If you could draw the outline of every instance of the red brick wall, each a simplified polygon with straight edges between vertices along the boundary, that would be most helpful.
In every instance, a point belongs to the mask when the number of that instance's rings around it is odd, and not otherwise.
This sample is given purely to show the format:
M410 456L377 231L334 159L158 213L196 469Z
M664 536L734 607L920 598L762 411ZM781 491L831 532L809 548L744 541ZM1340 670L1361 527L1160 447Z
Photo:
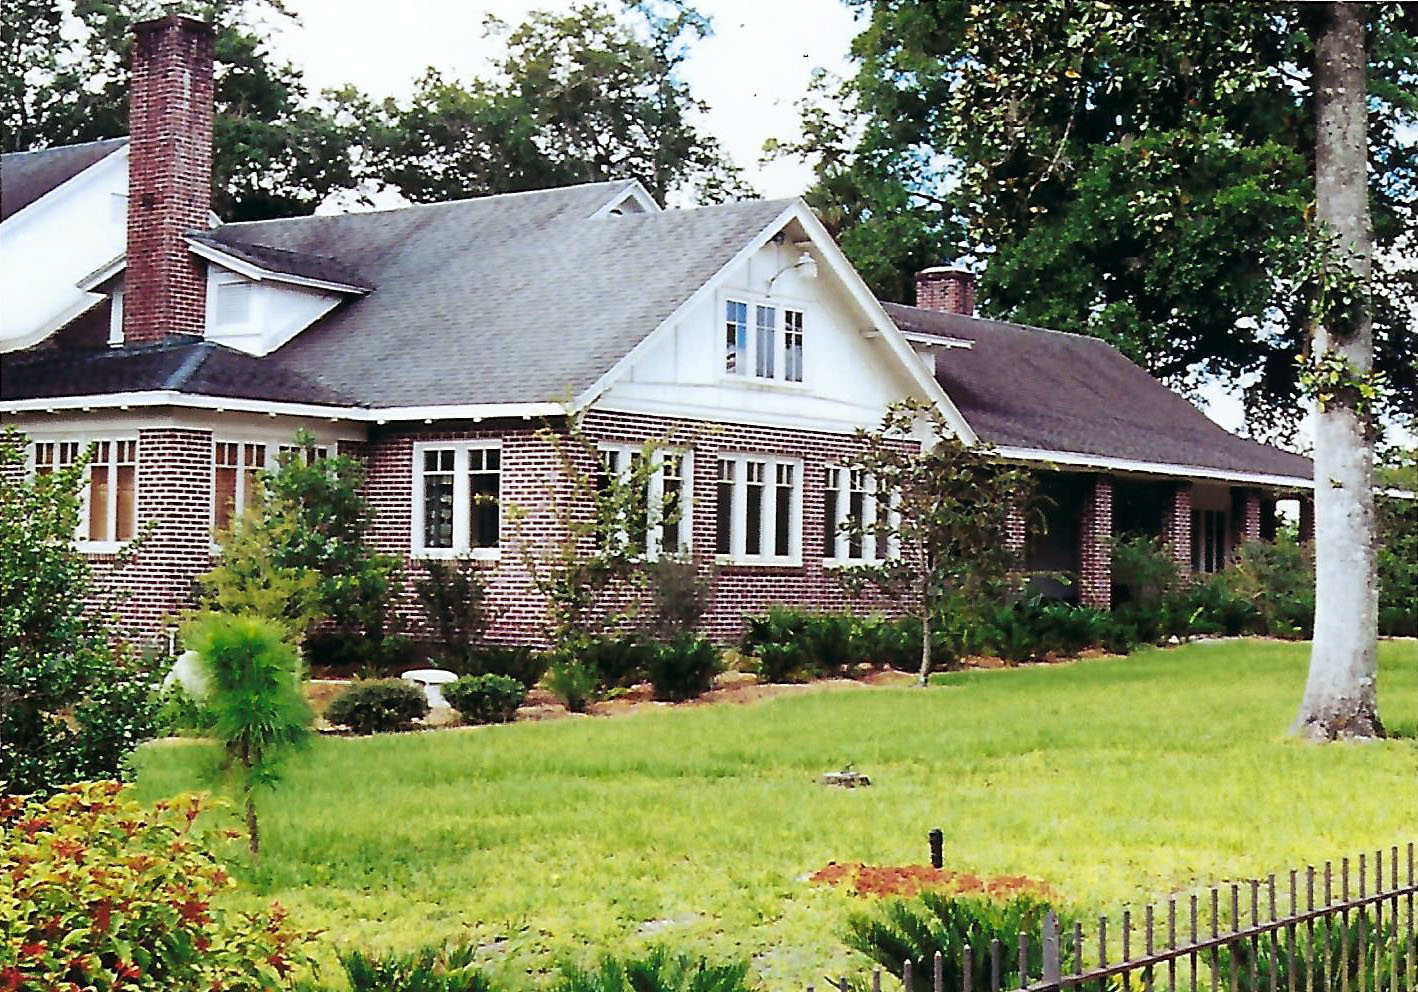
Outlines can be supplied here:
M1232 488L1232 499L1233 547L1238 547L1243 543L1257 541L1261 539L1262 507L1262 494L1258 490L1246 488Z
M1169 548L1173 559L1182 573L1189 574L1191 570L1192 486L1190 482L1182 482L1175 487L1168 507L1164 508L1164 515L1162 539Z
M973 274L959 269L942 267L923 270L916 275L916 287L915 305L920 308L969 315L973 315L975 310L975 278Z
M855 598L840 587L822 563L817 537L824 529L823 471L826 465L854 452L856 446L850 436L731 425L717 425L594 411L584 421L585 432L599 441L639 444L647 439L669 437L672 443L693 453L691 543L703 575L714 577L711 601L702 626L714 638L727 642L741 635L744 614L760 611L776 602L816 609L901 610L900 605L874 593ZM521 421L504 426L482 425L464 430L382 435L370 443L368 495L376 513L375 542L381 551L406 556L410 584L397 610L412 633L423 633L423 617L410 588L422 565L410 558L413 498L413 445L419 441L500 439L503 506L517 506L520 519L513 525L504 513L501 559L489 565L489 602L501 615L490 632L491 639L510 642L539 641L545 616L544 605L532 590L519 539L544 546L567 536L553 505L573 495L554 448ZM723 452L774 454L803 460L803 562L800 566L714 565L717 454Z
M1099 476L1094 479L1091 493L1085 499L1081 532L1080 553L1079 604L1107 609L1111 606L1111 551L1110 542L1112 535L1112 484L1109 479Z
M210 25L175 15L139 24L134 29L130 107L130 146L127 259L123 321L126 342L158 341L171 334L203 335L205 327L205 270L182 239L188 230L207 228L211 200L214 32Z

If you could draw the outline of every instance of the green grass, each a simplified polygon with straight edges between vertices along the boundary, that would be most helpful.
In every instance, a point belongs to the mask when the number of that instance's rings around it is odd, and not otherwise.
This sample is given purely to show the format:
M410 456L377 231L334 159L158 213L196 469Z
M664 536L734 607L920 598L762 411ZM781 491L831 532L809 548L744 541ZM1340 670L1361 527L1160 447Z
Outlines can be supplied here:
M1408 841L1414 834L1414 741L1318 746L1285 737L1303 687L1308 645L1232 640L1050 667L950 674L929 690L886 688L813 691L747 706L680 708L623 717L490 727L473 731L320 741L292 764L286 783L262 802L263 863L232 898L239 905L276 899L294 910L298 924L328 928L327 945L407 948L457 935L488 943L489 964L517 984L532 985L557 958L662 941L718 957L753 956L755 971L771 989L790 988L862 965L840 945L843 919L859 902L839 891L808 885L804 877L831 860L887 864L922 863L930 827L945 831L947 867L983 874L1024 874L1047 882L1071 902L1100 911L1202 882L1255 874ZM140 753L140 789L147 799L198 786L213 757L206 745L152 745ZM1383 718L1413 734L1418 647L1408 641L1383 644L1379 688ZM815 784L815 776L850 762L874 780L871 789L835 790ZM668 919L652 936L641 926Z

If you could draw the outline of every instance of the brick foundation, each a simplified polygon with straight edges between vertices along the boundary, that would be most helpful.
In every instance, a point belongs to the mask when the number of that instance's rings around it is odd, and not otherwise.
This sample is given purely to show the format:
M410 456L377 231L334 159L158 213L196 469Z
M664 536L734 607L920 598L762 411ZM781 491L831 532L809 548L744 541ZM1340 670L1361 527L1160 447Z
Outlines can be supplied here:
M1080 537L1079 604L1105 609L1111 607L1111 592L1112 484L1106 477L1095 477L1090 494L1085 497Z

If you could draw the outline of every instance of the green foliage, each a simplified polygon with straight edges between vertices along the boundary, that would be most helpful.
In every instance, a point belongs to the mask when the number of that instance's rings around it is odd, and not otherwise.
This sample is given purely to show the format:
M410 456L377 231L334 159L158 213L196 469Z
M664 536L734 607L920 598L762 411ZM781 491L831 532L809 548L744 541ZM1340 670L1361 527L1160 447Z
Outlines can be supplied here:
M555 656L544 679L544 686L565 705L568 710L574 713L584 712L589 701L594 698L598 688L598 675L595 669L577 657Z
M1379 633L1389 636L1418 636L1418 497L1378 495L1376 499L1376 566L1379 589ZM1389 451L1377 473L1380 484L1408 494L1418 494L1418 449Z
M780 605L773 605L764 613L745 617L745 630L741 643L742 653L756 660L759 676L768 682L789 682L804 681L836 673L859 660L855 649L859 619L849 613L803 611Z
M653 597L652 632L660 639L684 635L696 629L708 605L712 589L712 579L701 572L700 563L692 555L662 555L648 565L648 581Z
M720 651L710 639L701 634L685 633L667 642L654 645L647 673L657 700L678 702L691 699L709 690L712 686L714 678L724 667Z
M658 644L646 636L634 631L623 634L613 634L585 637L578 646L575 657L595 674L600 689L626 688L645 680L654 661Z
M591 0L561 12L535 11L515 29L490 16L484 28L503 54L492 77L459 84L430 69L405 105L385 101L382 126L375 130L372 173L418 203L613 179L638 178L662 205L671 193L688 193L707 203L744 190L717 142L693 123L705 105L694 97L680 72L691 41L709 35L709 20L682 1L664 7L638 3L624 5L625 17L600 0Z
M1007 606L981 608L975 621L980 627L972 636L973 646L982 654L993 654L1014 662L1073 656L1086 649L1106 645L1114 649L1127 643L1127 634L1117 626L1107 611L1032 596Z
M526 697L527 687L515 678L501 675L489 674L461 677L442 688L442 693L450 705L459 712L466 724L506 723L514 721L517 710Z
M538 683L547 670L549 659L547 655L526 645L506 645L484 644L473 649L467 657L460 660L449 658L442 659L446 668L461 676L496 675L514 678L529 690Z
M254 800L255 790L274 786L281 778L282 764L292 751L308 743L312 714L302 694L300 663L294 648L285 640L286 630L278 622L257 616L214 613L199 616L188 623L183 638L197 654L206 671L209 690L208 704L215 718L210 732L222 745L245 800L248 840L252 858L259 856L259 835Z
M456 671L460 665L466 667L475 647L481 643L492 618L487 598L484 568L471 558L465 557L450 561L432 560L423 563L423 572L414 582L415 593L429 623L439 636L441 662Z
M373 955L356 949L340 952L339 959L351 992L493 992L498 987L475 967L476 946L468 942L438 946L425 946L416 951L403 954L391 952Z
M332 700L324 715L329 723L345 726L356 734L388 733L407 730L415 719L421 719L428 714L428 702L422 688L398 677L357 681Z
M74 546L87 459L52 474L25 475L27 438L10 427L0 437L0 779L12 793L47 793L67 783L89 778L117 776L135 746L156 732L149 697L159 678L147 660L113 647L99 619L103 607L89 608L86 602L95 595L88 561Z
M395 634L378 637L370 637L358 632L346 632L326 629L314 631L306 636L302 645L302 654L309 669L331 669L343 673L385 675L413 667L421 658L413 641L405 635Z
M974 949L972 988L991 988L991 965L989 949L997 939L1001 945L1002 973L998 976L1001 987L1018 987L1024 983L1019 972L1021 933L1031 936L1026 950L1029 976L1041 974L1042 946L1038 938L1050 904L1032 895L1019 895L1000 900L976 896L958 896L926 891L913 899L889 899L873 912L854 913L849 919L845 943L899 979L904 972L904 962L910 960L923 986L930 981L930 968L937 952L943 956L946 989L966 987L962 969L966 945ZM1065 971L1074 963L1066 941L1060 952Z
M562 976L551 986L552 992L751 992L755 987L748 982L748 963L744 961L727 964L712 964L705 959L671 951L663 947L653 947L642 956L623 959L603 956L591 970L571 965L564 966Z
M0 796L0 903L7 923L0 938L0 979L11 989L120 988L144 992L203 992L216 988L238 992L265 992L292 987L292 971L309 963L308 948L317 933L292 927L279 905L251 913L229 912L217 898L234 883L192 828L206 805L199 795L184 795L158 803L150 810L138 805L118 783L101 781L70 786L44 802Z
M1259 541L1242 544L1236 551L1234 560L1222 574L1226 590L1249 609L1255 618L1250 628L1274 637L1307 638L1313 634L1315 606L1315 567L1312 545L1299 543L1282 531L1274 542Z
M195 699L179 683L175 683L160 692L158 698L155 724L160 732L169 735L204 734L212 729L216 722L216 713L206 701Z
M852 591L871 584L910 603L918 602L924 633L920 673L923 684L931 669L937 640L931 626L949 603L965 601L975 605L1005 600L1019 564L1007 538L1012 513L1027 514L1035 491L1030 473L995 459L988 446L964 444L934 405L912 400L892 404L876 430L858 429L856 439L862 448L850 464L874 480L879 500L889 499L894 513L876 514L873 522L850 518L842 525L849 537L870 544L884 539L901 552L880 562L841 568L835 575ZM943 661L950 664L964 653L965 646L951 640L943 645ZM954 627L945 623L939 633L953 633ZM923 442L918 439L923 428L930 436Z
M1404 959L1411 944L1399 926L1398 914L1383 914L1380 920L1366 910L1347 912L1343 918L1318 918L1312 926L1297 927L1293 940L1278 940L1274 947L1264 937L1253 947L1242 941L1222 948L1218 968L1233 969L1238 976L1237 992L1262 992L1272 987L1294 987L1305 992L1318 992L1346 988L1368 989L1372 992L1412 992L1411 958Z
M986 260L980 297L992 316L1097 336L1115 344L1154 374L1182 385L1208 373L1241 384L1252 425L1276 433L1293 432L1300 384L1294 356L1304 351L1311 322L1311 230L1315 153L1315 37L1325 8L1304 4L1130 4L1107 0L1007 0L986 4L955 0L853 0L864 16L852 49L856 74L842 85L824 80L803 109L805 140L790 151L815 160L818 180L809 201L825 208L844 251L879 294L909 302L904 274L966 254ZM1415 220L1418 146L1403 136L1418 120L1418 27L1405 4L1369 4L1369 138L1376 257L1396 257ZM1389 375L1396 407L1411 419L1418 404L1413 280L1394 266L1379 272L1372 288L1377 365Z

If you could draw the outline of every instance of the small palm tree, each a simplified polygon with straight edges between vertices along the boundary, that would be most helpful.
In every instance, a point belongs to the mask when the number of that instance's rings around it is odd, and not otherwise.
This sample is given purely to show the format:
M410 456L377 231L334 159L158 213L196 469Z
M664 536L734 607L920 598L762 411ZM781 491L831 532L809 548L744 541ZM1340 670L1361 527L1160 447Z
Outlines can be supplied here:
M259 835L254 799L255 789L272 786L279 780L280 763L290 751L308 742L313 715L301 692L298 654L285 638L285 629L272 620L252 615L211 613L202 615L188 627L186 642L196 651L207 671L211 706L216 719L213 733L226 749L228 767L235 770L244 799L249 848L253 861L259 857Z

